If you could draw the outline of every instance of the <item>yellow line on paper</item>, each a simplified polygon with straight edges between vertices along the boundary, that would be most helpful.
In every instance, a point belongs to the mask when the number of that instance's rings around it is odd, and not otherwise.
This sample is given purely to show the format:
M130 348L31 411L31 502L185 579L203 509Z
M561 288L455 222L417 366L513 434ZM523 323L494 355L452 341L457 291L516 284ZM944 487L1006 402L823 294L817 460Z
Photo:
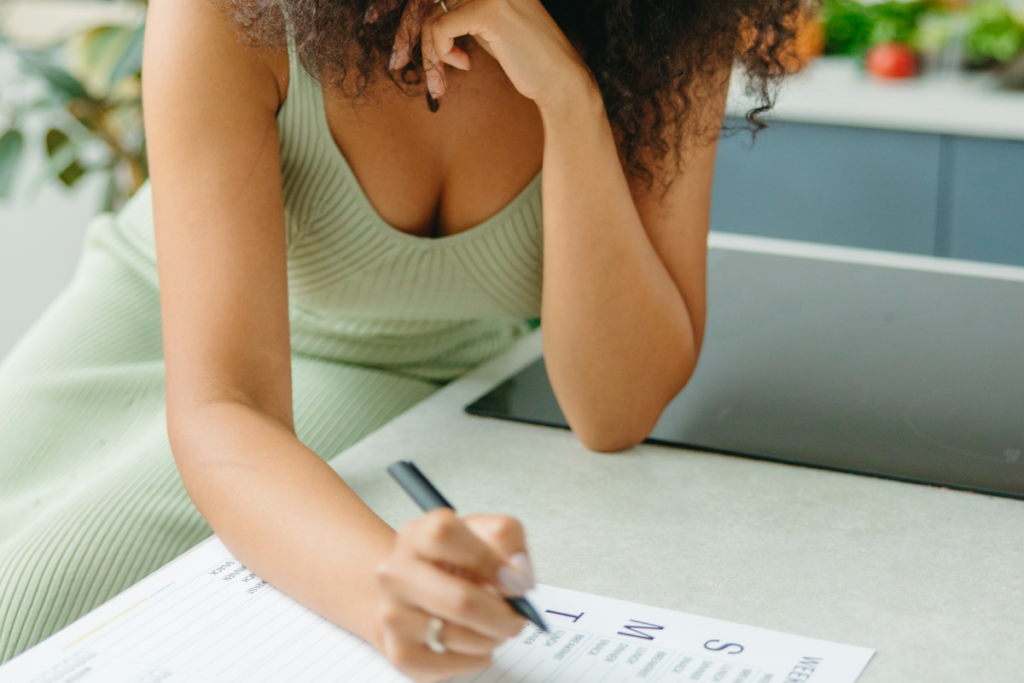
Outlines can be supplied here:
M143 598L143 599L108 620L64 647L60 649L62 652L67 650L104 628L125 614L129 612L148 600L148 598Z

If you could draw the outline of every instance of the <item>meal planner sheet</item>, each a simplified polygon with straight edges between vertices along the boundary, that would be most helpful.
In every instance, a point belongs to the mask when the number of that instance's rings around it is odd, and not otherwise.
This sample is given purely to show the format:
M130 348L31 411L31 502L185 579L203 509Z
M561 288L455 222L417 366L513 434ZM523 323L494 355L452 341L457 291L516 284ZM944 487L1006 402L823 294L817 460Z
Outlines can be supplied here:
M210 540L0 668L3 683L106 683L295 682L404 683L408 681L368 644L320 617L265 582L232 557L218 539ZM528 596L547 621L550 633L529 626L495 652L492 666L481 672L452 679L459 683L854 683L875 651L547 586L540 586Z

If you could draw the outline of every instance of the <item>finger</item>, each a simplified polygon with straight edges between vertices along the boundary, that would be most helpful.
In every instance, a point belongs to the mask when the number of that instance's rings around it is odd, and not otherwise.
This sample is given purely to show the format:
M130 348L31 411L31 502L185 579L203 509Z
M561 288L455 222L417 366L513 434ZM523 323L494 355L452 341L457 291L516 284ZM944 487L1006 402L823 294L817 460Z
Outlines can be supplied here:
M457 46L453 47L447 54L442 54L438 52L435 43L435 54L439 55L438 59L442 62L458 69L466 71L470 70L471 64L469 54Z
M438 60L433 41L433 21L428 21L421 27L421 46L423 57L423 65L429 93L435 100L440 98L445 93L446 85L444 73L444 65Z
M435 653L420 642L408 640L385 631L383 640L385 656L403 673L415 680L432 681L481 670L491 664L491 656L476 656L453 652L442 654Z
M521 523L515 518L504 515L470 515L463 520L468 528L495 551L505 562L505 566L499 567L498 572L499 585L503 588L512 587L511 594L521 595L535 586L535 576L533 566L526 547L525 531ZM510 573L509 566L515 571Z
M425 643L429 622L431 616L422 610L402 601L386 598L382 608L381 621L387 629L398 637L411 641ZM504 640L488 636L455 623L446 622L438 639L448 650L459 653L474 656L489 656Z
M450 509L437 509L426 514L403 527L398 538L398 547L426 560L457 567L469 578L481 581L496 582L503 558L478 536Z
M404 68L411 60L413 49L420 36L420 31L422 24L420 10L417 2L409 2L404 9L396 36L388 66L389 70L396 70Z
M468 54L460 48L454 45L454 38L459 36L448 37L441 31L437 30L436 22L441 20L445 15L442 10L441 14L435 14L435 25L431 27L430 34L434 54L438 61L462 70L470 70L470 59ZM456 0L452 0L448 4L453 7ZM464 3L458 3L461 8Z
M435 19L433 28L436 54L440 56L447 55L454 50L466 54L461 50L454 47L454 40L460 36L469 35L482 38L486 42L492 40L493 36L487 36L487 12L491 3L483 2L467 2L460 3L457 11L453 10L442 14Z
M492 638L501 639L515 636L522 628L525 620L513 611L508 604L494 593L466 579L449 573L428 562L412 560L406 561L385 562L378 568L377 579L384 592L441 618L448 622L460 625Z
M509 558L516 554L526 552L526 546L525 531L521 523L513 517L505 515L494 515L477 514L464 517L462 522L478 537L486 543L503 558Z

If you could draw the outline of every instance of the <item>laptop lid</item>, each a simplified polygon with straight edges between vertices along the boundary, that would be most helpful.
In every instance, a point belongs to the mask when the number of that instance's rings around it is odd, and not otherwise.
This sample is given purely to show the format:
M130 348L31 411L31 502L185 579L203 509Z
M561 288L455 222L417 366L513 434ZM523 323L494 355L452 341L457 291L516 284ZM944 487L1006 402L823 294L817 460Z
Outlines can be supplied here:
M708 318L703 351L693 378L667 408L650 437L650 442L1020 498L1024 498L1024 287L1021 281L717 248L709 251ZM466 408L471 414L567 428L540 360Z

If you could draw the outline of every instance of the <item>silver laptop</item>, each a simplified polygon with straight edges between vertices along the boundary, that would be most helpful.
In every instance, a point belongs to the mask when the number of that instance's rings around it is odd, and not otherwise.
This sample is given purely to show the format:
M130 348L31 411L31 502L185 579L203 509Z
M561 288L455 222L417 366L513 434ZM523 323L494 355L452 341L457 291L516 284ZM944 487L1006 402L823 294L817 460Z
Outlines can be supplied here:
M649 441L656 443L1024 499L1024 280L942 272L713 247L709 253L709 312L704 350L693 379L663 414ZM565 428L566 423L551 390L542 359L466 408L473 414Z

